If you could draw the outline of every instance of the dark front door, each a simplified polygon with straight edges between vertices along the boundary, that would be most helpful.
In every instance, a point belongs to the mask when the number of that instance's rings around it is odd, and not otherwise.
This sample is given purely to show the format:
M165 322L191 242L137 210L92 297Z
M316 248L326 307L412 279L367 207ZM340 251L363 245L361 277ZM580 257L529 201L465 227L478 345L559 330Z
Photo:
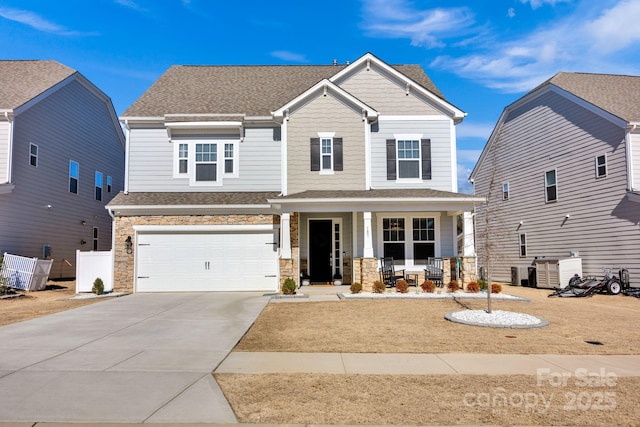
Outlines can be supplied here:
M324 283L332 281L332 268L331 264L332 254L332 220L311 220L309 223L309 272L311 282L317 282Z

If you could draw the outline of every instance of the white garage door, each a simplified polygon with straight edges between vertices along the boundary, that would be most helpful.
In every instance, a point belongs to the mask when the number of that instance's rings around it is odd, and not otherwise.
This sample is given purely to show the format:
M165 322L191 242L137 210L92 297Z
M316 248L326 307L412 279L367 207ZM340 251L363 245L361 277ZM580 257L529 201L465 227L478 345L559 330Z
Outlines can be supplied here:
M278 263L273 231L263 232L242 232L233 231L212 233L192 232L183 233L177 232L159 232L141 233L137 234L136 255L136 292L201 291L276 291L278 287L277 271Z

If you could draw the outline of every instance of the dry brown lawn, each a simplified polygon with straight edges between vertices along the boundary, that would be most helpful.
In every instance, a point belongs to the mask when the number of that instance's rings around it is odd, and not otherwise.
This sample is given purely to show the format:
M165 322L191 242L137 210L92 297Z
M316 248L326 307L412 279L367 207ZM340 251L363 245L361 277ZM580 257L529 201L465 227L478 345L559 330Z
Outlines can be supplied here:
M86 305L99 301L98 299L68 300L75 295L75 281L48 281L45 290L29 292L22 292L23 296L17 297L0 299L0 326L2 326L27 320Z
M640 418L640 377L617 378L614 385L581 386L574 379L565 386L538 385L535 376L421 375L352 375L284 374L255 375L241 374L214 374L240 422L257 423L444 425L507 425L638 426ZM371 300L269 304L254 325L237 346L235 351L306 352L477 353L639 354L640 334L634 328L640 313L640 300L632 297L600 295L589 298L570 299L546 298L551 291L507 286L505 292L529 298L531 302L493 301L493 309L521 312L543 317L551 323L547 328L523 330L475 327L447 322L443 317L446 312L461 310L486 308L486 301L462 301L463 306L453 301ZM603 342L601 346L586 344L586 340Z
M344 300L336 302L281 303L269 304L234 351L380 353L506 353L529 354L547 353L558 354L637 354L640 347L640 334L635 327L640 315L640 299L625 296L596 295L590 298L548 298L549 290L514 287L506 287L505 292L527 298L532 302L492 301L492 309L526 313L544 318L551 324L547 327L538 329L514 329L473 327L450 322L444 319L444 313L466 309L486 309L486 301L420 300ZM599 346L588 344L584 341L598 341L604 344Z

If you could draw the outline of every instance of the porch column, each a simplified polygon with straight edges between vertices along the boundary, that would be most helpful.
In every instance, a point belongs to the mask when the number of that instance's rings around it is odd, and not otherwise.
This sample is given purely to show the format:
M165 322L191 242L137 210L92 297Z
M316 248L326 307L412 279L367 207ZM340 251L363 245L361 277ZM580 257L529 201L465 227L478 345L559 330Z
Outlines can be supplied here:
M282 213L281 216L280 239L281 245L280 244L281 258L284 259L291 259L292 255L291 245L290 228L290 213Z
M364 222L364 250L363 254L364 258L373 258L374 255L372 241L371 212L363 212Z
M475 257L474 232L474 226L473 217L471 212L463 212L463 246L462 257Z

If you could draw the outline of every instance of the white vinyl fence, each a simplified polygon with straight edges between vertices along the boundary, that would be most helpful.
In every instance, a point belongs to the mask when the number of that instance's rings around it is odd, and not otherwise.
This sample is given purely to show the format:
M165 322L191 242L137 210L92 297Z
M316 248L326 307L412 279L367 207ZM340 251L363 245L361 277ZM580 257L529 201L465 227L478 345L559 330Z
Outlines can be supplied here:
M113 270L112 251L100 251L82 252L78 250L76 253L76 293L87 292L92 292L93 284L96 278L102 279L104 286L104 293L113 291Z
M40 260L36 258L25 257L4 253L2 268L0 271L0 275L3 279L4 284L9 287L29 291L41 290L45 288L46 284L53 260Z

